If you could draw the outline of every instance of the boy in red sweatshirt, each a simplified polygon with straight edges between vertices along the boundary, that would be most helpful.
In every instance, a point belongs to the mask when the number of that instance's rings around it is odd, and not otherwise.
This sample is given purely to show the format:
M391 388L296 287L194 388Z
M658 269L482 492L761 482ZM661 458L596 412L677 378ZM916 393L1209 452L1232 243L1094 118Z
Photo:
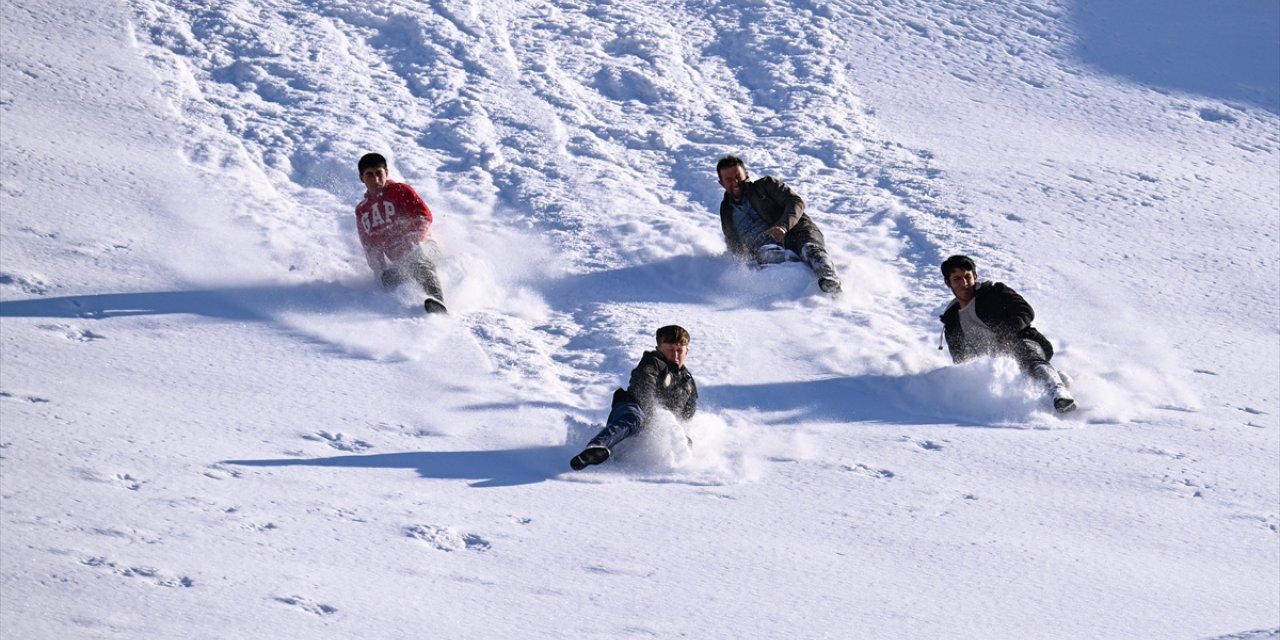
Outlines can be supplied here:
M357 227L368 265L379 277L384 288L390 290L411 279L421 285L425 294L424 307L427 313L447 313L442 288L435 268L441 254L438 244L428 234L434 217L426 204L409 184L389 180L386 159L378 153L367 153L358 160L359 178L366 188L365 195L355 208Z

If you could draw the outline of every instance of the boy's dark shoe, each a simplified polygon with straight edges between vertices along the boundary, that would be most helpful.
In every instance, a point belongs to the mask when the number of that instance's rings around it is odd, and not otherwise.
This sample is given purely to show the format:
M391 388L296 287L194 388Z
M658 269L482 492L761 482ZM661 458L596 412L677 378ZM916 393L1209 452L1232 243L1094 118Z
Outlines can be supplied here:
M447 314L447 309L441 301L435 298L425 298L424 305L425 311L429 314L438 313L443 314Z
M611 454L610 450L606 447L598 445L589 446L571 460L570 465L573 470L578 471L583 469L588 466L599 464L607 460Z
M1073 396L1067 388L1061 381L1054 385L1052 396L1055 409L1060 413L1067 413L1073 411L1077 408Z
M823 292L833 294L841 293L842 289L841 283L836 278L824 277L819 279L818 283L819 287Z

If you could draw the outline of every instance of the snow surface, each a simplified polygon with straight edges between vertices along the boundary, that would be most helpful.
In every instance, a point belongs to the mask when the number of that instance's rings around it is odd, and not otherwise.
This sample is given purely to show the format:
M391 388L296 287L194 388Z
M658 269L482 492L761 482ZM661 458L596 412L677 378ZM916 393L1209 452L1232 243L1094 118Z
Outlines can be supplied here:
M0 25L0 338L0 636L16 638L1280 638L1280 5L1272 1L954 0L469 1L465 0L6 0ZM949 300L936 264L957 251L975 256L982 276L1011 284L1031 301L1083 408L1056 417L1003 360L952 366L938 347L937 309ZM752 272L722 256L714 162L726 152L744 155L753 175L778 175L805 196L844 278L846 295L832 300L797 263ZM432 206L448 258L441 270L452 315L425 318L412 295L381 293L360 257L351 211L361 192L354 159L377 150ZM662 323L687 326L702 400L689 453L670 421L599 467L571 473L566 462L605 419L609 399Z

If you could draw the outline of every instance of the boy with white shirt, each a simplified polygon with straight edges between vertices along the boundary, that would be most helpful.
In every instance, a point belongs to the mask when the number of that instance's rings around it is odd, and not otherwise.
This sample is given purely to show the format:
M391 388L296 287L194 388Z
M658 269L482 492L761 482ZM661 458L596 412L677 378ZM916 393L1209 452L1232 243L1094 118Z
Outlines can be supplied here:
M1055 409L1061 412L1069 412L1077 407L1058 371L1049 363L1054 351L1051 343L1031 325L1035 312L1022 296L1002 282L978 281L975 262L965 255L953 255L940 264L944 281L956 298L940 317L944 327L944 333L953 361L958 363L984 355L1008 355L1015 359L1024 373L1041 382L1052 397Z

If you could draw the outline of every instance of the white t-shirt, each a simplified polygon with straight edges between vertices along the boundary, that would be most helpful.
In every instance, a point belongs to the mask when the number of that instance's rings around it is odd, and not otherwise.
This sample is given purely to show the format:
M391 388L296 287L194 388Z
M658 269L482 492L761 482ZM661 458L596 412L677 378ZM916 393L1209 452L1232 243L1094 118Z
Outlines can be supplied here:
M972 346L983 351L992 351L996 345L996 334L977 316L975 301L971 300L969 304L959 309L959 321L966 340Z

